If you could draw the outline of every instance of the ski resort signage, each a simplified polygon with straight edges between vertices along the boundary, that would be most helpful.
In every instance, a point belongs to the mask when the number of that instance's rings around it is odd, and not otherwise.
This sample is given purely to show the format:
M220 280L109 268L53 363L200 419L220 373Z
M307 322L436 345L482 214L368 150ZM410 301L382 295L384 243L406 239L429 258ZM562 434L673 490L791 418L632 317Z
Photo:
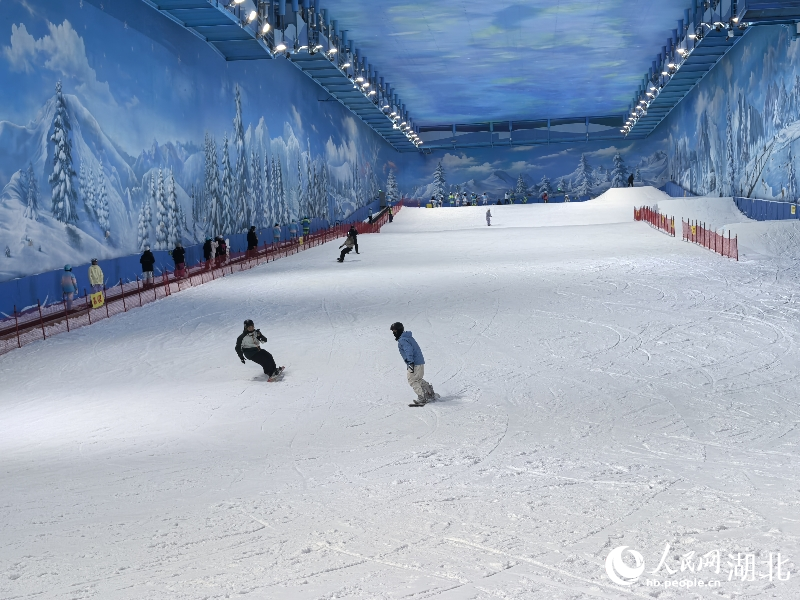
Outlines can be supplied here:
M720 588L724 582L740 581L745 582L765 581L770 582L788 581L791 576L790 561L778 552L759 553L753 552L727 552L718 548L699 555L694 549L681 555L670 554L671 548L667 543L656 566L648 571L642 554L627 546L620 546L610 551L605 562L606 573L610 580L620 586L631 586L637 582L648 587L665 588Z

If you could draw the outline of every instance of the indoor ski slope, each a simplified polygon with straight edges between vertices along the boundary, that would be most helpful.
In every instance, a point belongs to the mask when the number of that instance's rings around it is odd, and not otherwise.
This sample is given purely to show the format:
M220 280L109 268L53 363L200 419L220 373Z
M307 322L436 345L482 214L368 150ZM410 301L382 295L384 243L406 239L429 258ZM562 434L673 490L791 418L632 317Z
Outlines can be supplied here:
M738 263L631 220L633 205L676 202L648 188L613 191L594 201L567 205L492 206L493 226L485 227L484 208L404 209L382 234L360 236L360 252L338 265L334 243L193 289L101 323L11 352L0 361L0 599L279 599L388 598L570 600L596 598L798 598L800 454L799 263L790 251L769 257L769 244L748 250L747 239L764 240L766 224L738 221L744 259ZM426 355L426 376L443 400L422 408L407 408L413 397L389 325L399 319L412 331ZM253 318L269 340L266 346L288 373L282 383L266 383L256 364L241 365L233 347L245 318ZM728 581L730 555L753 555L759 575L772 554L780 553L790 580ZM606 575L606 556L619 545L641 552L646 572L631 587L617 585ZM721 573L680 571L680 556L721 551ZM716 589L648 587L646 580L719 579ZM666 566L653 576L668 543Z

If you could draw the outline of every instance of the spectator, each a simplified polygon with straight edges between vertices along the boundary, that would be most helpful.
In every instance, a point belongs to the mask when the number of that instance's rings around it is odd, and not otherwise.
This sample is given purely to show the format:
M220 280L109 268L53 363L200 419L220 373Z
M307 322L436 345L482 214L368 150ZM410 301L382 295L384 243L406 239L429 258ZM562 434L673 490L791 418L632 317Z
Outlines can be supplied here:
M547 192L546 191L542 194L542 198L544 203L548 203L549 197Z
M226 240L222 236L218 236L216 242L217 242L216 253L216 262L218 266L224 264L224 262L227 257L227 249Z
M635 174L631 173L628 178L628 187L634 187L634 175Z
M154 280L153 271L155 261L155 257L150 250L150 246L146 245L143 253L140 258L140 262L142 266L142 270L144 282L144 285L152 285Z
M566 195L565 193L565 197L564 201L565 203L569 203L570 202L570 198L568 192Z
M373 222L373 212L371 208L369 208L368 219L368 221L371 225Z
M354 225L351 225L351 227L348 232L348 236L352 237L356 254L359 254L357 238L358 234L358 232Z
M391 207L388 212L388 222L391 223L393 222L393 210Z
M279 244L281 239L281 228L278 223L275 223L274 227L273 228L273 236L274 244Z
M61 279L62 294L65 301L67 310L71 310L72 308L74 295L77 291L77 282L72 272L72 267L68 264L64 266L64 272Z
M310 220L308 216L306 216L302 221L302 225L304 241L307 241L307 239L310 233Z
M97 293L103 291L104 276L102 271L98 264L98 260L94 257L91 261L91 265L88 271L88 275L92 293Z
M183 277L185 274L185 250L179 241L176 246L172 252L172 257L174 262L175 268L175 273L176 277Z
M254 250L257 250L258 243L258 239L255 226L251 226L247 234L247 246L248 258L252 255Z
M214 249L212 243L212 239L209 237L207 237L203 246L203 254L207 269L211 267L211 260L213 257Z
M297 238L298 234L298 227L297 222L293 220L290 224L289 227L289 231L290 237L293 241Z

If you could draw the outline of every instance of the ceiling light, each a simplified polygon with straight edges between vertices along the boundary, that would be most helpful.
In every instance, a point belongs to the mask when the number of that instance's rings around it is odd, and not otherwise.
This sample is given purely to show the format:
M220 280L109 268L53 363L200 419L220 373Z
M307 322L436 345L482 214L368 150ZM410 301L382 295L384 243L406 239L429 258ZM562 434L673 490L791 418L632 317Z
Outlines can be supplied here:
M370 86L370 83L368 82L364 82L362 85L362 87L366 88Z
M388 109L391 107L388 105L384 105L382 108L383 110Z
M343 70L344 69L345 69L350 66L350 63L347 62L342 65Z
M368 95L375 95L377 92L374 90L372 90L368 92Z
M323 47L323 45L319 44L314 47L315 52L316 51L321 50Z
M307 45L303 45L298 48L298 50L303 50L308 49L308 46Z
M252 10L249 14L247 18L247 22L250 23L256 19L258 15L256 11Z
M662 75L666 76L670 74L666 71L664 71L663 70Z
M358 77L354 80L358 82L360 82L358 83L364 82L364 78L361 76Z
M239 5L237 4L241 4L246 0L233 0L233 3Z
M262 33L266 34L270 29L270 25L269 23L265 21L262 27Z
M400 125L401 127L407 124L405 123L407 122L404 122L400 123Z
M327 52L330 54L335 54L337 53L337 49L336 48L332 48Z
M275 51L280 52L285 51L287 47L286 46L285 44L281 43L275 47Z

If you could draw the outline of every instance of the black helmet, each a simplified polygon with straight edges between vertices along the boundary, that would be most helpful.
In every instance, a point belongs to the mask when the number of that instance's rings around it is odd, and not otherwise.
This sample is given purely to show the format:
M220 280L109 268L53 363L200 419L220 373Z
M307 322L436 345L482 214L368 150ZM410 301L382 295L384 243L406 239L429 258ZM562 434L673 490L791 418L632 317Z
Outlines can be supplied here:
M254 326L254 324L253 320L249 319L248 319L244 321L244 325L245 329L251 326Z
M390 330L394 332L399 335L403 333L404 332L404 328L403 324L399 322L396 322L391 325Z

